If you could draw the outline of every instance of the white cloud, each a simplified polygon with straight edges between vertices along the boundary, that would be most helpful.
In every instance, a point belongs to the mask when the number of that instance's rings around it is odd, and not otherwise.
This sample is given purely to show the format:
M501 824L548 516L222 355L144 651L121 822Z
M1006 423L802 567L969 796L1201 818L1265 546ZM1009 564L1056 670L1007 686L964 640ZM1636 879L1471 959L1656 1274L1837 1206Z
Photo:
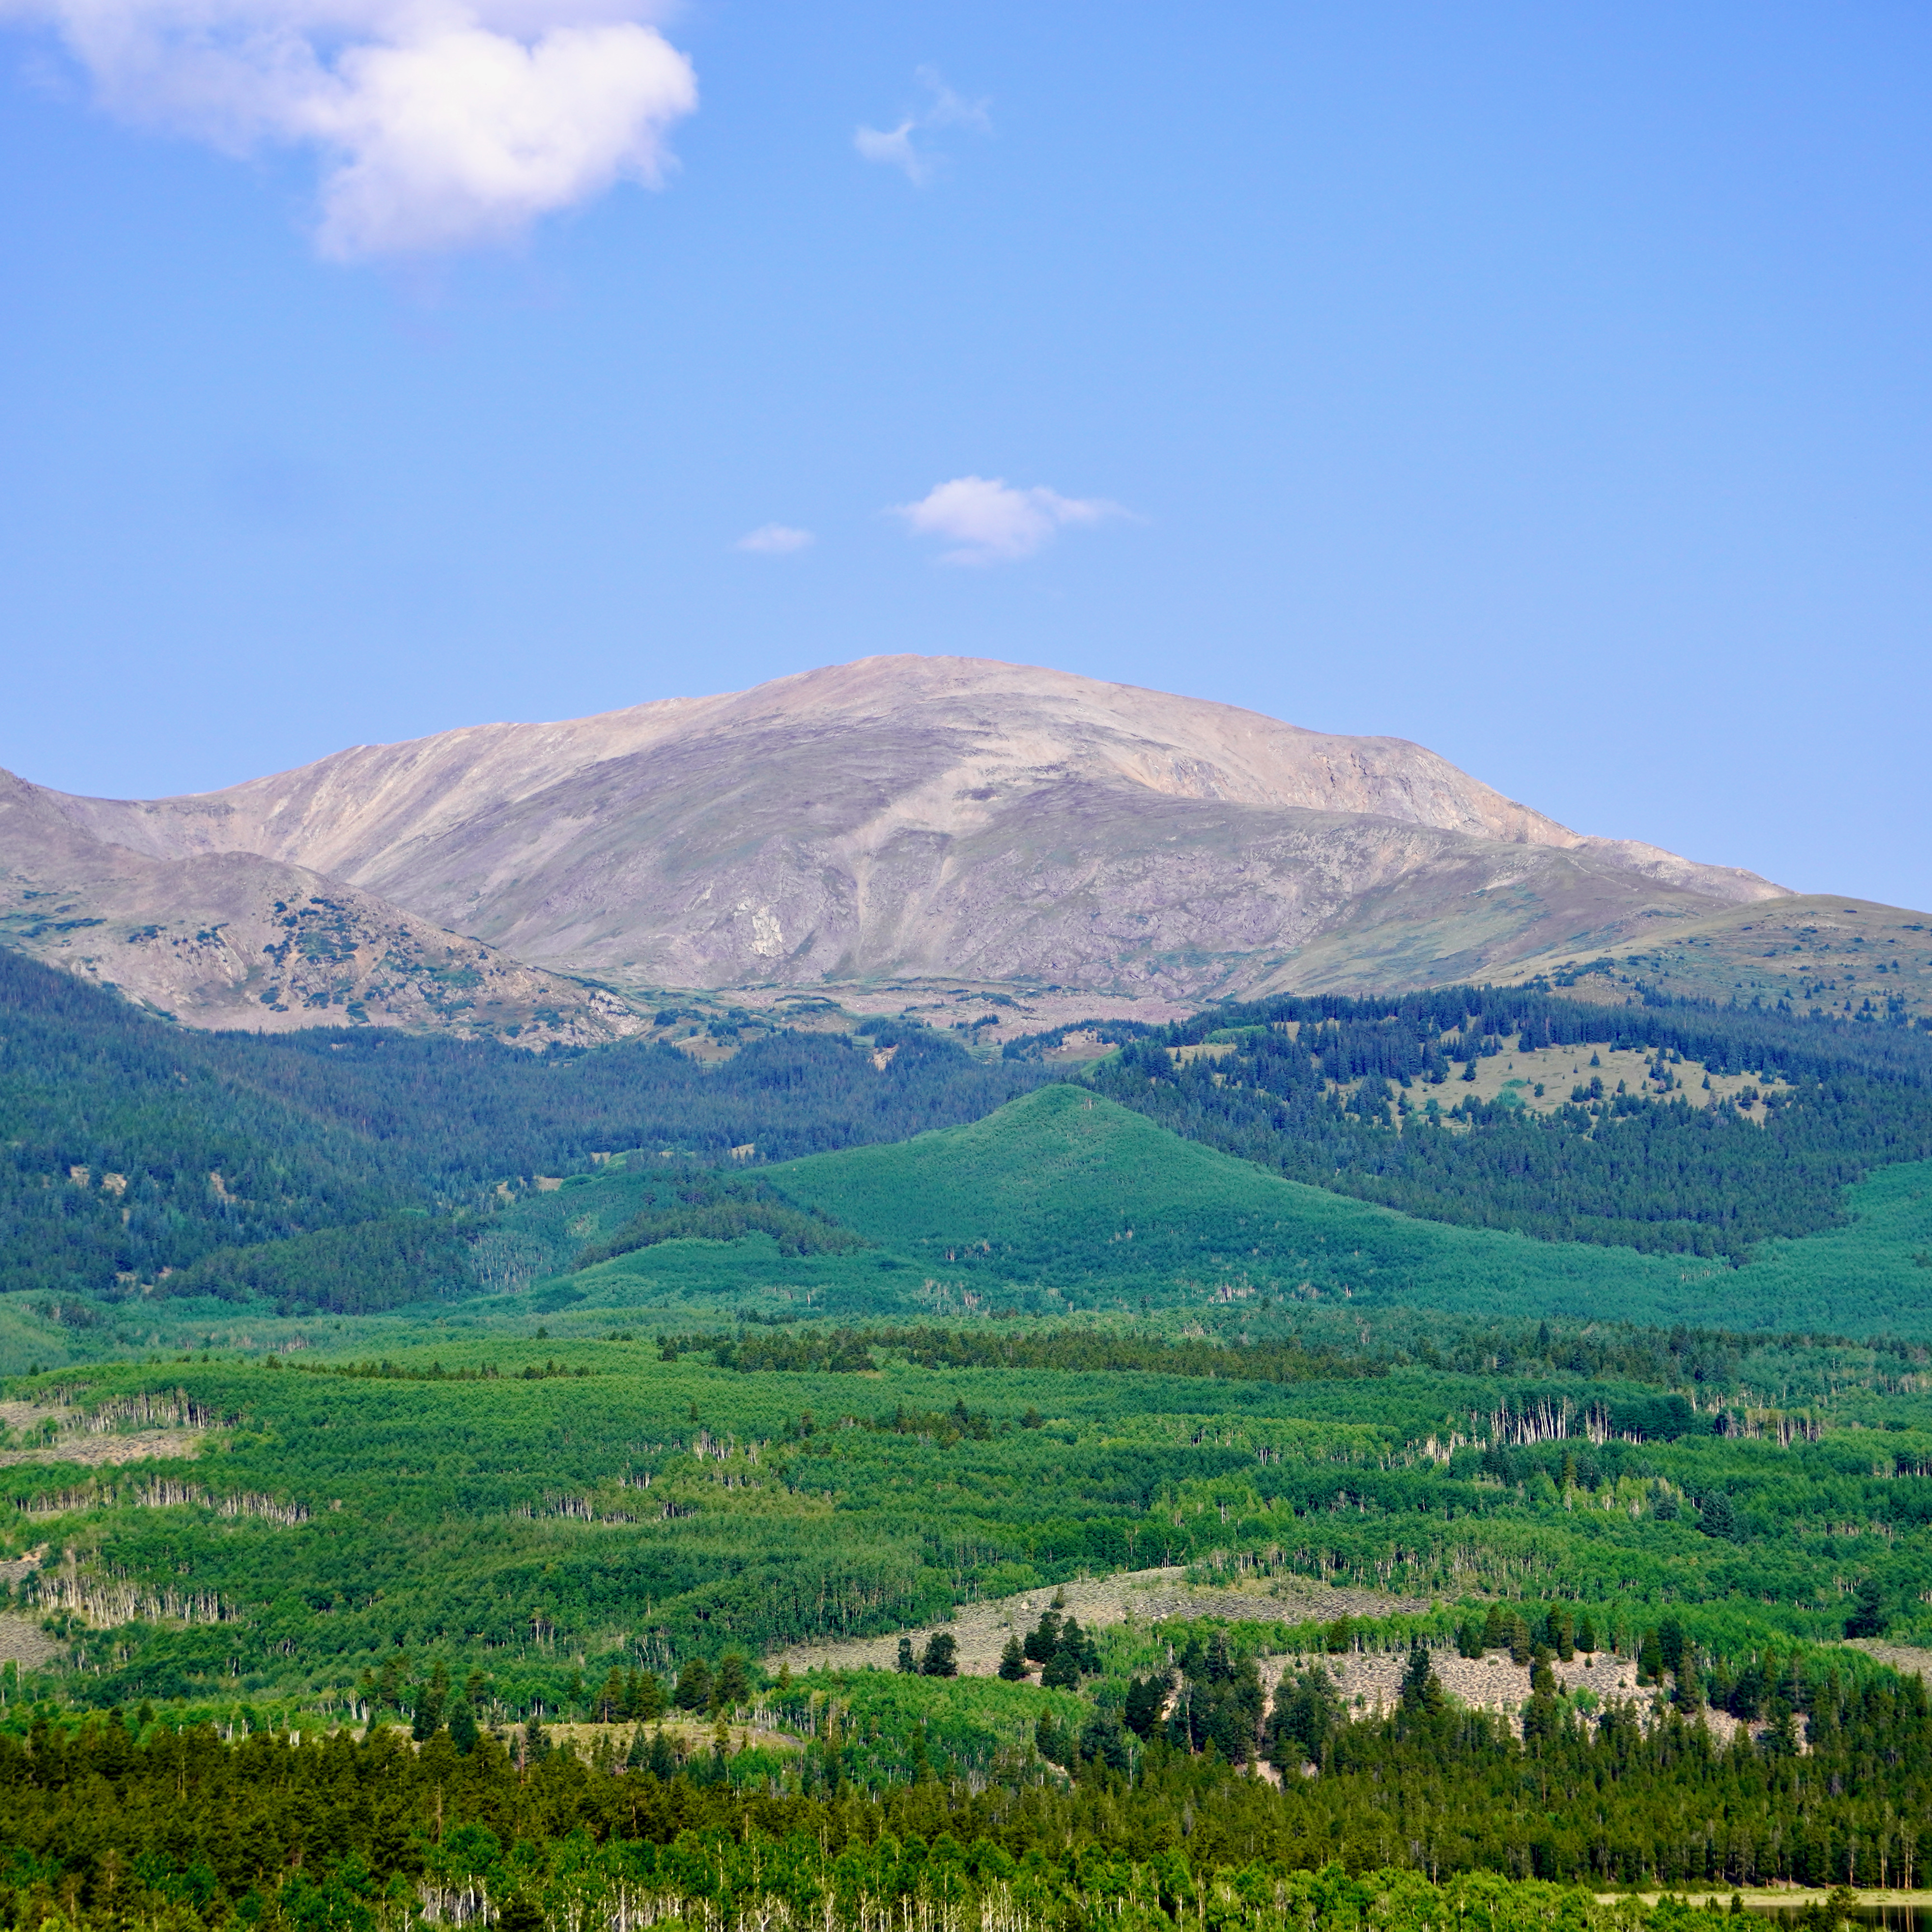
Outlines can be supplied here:
M810 547L815 542L814 534L805 530L774 523L762 526L737 540L736 549L758 554L778 555L794 554Z
M540 216L584 202L624 178L656 185L669 166L668 129L697 105L691 64L644 17L640 0L0 0L0 19L50 23L92 80L100 104L123 118L187 134L238 154L274 142L314 147L323 157L317 246L334 259L429 252L512 239Z
M999 479L967 476L940 484L917 502L895 507L893 511L915 533L940 536L958 547L943 554L942 560L952 563L981 564L1022 559L1037 551L1063 527L1092 525L1130 513L1106 500L1072 500L1046 488L1016 488Z
M988 135L992 128L986 101L970 102L956 94L932 68L921 67L915 76L932 98L923 110L906 115L895 128L882 130L861 125L854 134L854 148L866 160L899 168L914 185L924 186L932 178L940 158L915 143L914 135L944 128L963 127Z

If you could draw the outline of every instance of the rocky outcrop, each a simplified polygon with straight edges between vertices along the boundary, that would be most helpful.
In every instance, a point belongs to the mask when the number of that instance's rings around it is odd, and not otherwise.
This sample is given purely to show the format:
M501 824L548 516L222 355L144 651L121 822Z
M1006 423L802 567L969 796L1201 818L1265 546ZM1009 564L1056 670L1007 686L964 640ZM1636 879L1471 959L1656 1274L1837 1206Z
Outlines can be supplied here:
M194 1026L278 1030L324 1024L387 1024L544 1043L597 1044L641 1030L627 1002L604 990L520 964L481 943L447 932L373 895L294 864L244 851L163 860L100 841L48 807L48 795L0 773L0 940Z

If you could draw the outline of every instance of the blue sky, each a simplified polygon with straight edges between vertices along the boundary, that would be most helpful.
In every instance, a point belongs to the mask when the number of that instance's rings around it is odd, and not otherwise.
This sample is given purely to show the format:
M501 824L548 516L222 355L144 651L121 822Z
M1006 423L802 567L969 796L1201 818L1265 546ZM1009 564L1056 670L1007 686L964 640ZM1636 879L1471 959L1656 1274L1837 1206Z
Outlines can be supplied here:
M495 718L572 716L888 651L964 652L1238 702L1312 727L1410 736L1568 824L1759 869L1792 886L1932 906L1927 823L1930 15L1905 5L1236 6L695 4L666 14L607 0L433 0L451 42L424 40L424 0L277 0L274 19L312 19L310 92L248 67L257 0L220 0L238 64L210 80L177 31L185 0L0 0L0 568L6 589L0 763L42 783L122 796L211 788L338 748ZM560 138L616 127L544 175L464 186L420 130L464 47L524 61Z

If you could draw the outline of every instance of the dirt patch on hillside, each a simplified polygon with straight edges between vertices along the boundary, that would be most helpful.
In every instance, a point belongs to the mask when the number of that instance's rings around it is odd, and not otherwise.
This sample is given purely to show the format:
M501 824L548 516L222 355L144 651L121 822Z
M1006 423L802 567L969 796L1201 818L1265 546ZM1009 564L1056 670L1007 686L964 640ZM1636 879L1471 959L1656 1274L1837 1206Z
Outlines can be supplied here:
M69 1436L43 1446L0 1451L0 1466L58 1464L94 1468L116 1466L148 1459L184 1460L196 1457L212 1432L199 1430L149 1430L131 1434Z
M1874 1639L1848 1640L1847 1647L1856 1648L1884 1665L1903 1674L1916 1676L1932 1684L1932 1648L1898 1644Z
M0 1614L0 1662L13 1661L22 1670L38 1669L52 1660L59 1652L61 1646L30 1618L9 1614Z
M1205 1587L1189 1586L1182 1568L1145 1570L1064 1583L1065 1608L1088 1628L1102 1628L1132 1620L1143 1627L1169 1617L1202 1617L1294 1623L1420 1611L1426 1604L1366 1591L1331 1588L1283 1578L1276 1586ZM935 1632L944 1628L956 1639L962 1674L992 1676L1010 1635L1031 1628L1054 1600L1056 1586L1048 1586L1003 1598L959 1606L950 1621L907 1630L916 1650ZM893 1666L901 1633L838 1642L797 1645L774 1653L766 1660L771 1670L787 1664L794 1670Z
M1505 1715L1520 1734L1522 1708L1531 1700L1530 1666L1514 1665L1506 1654L1494 1652L1468 1660L1448 1650L1432 1652L1432 1668L1445 1692L1463 1706ZM1376 1719L1396 1708L1408 1662L1407 1653L1398 1651L1322 1656L1305 1660L1324 1665L1336 1682L1352 1720ZM1603 1703L1636 1700L1646 1726L1651 1722L1655 1690L1638 1687L1634 1660L1604 1651L1567 1660L1552 1659L1550 1667L1558 1688L1567 1694L1588 1690ZM1707 1708L1696 1714L1718 1747L1727 1748L1740 1732L1756 1738L1770 1726L1762 1720L1747 1724L1721 1711ZM1270 1698L1281 1678L1303 1664L1304 1659L1264 1659L1260 1672Z

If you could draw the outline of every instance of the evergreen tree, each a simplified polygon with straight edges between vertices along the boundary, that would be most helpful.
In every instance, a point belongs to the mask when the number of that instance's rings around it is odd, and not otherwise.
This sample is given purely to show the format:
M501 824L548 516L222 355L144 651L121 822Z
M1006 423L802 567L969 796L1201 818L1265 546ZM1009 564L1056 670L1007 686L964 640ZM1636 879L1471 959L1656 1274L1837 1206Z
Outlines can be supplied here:
M1028 1676L1028 1664L1017 1636L1010 1635L998 1666L998 1676L1008 1682L1023 1682Z
M480 1732L468 1698L460 1697L450 1712L447 1726L451 1742L460 1754L468 1756L475 1748Z
M1507 1640L1511 1661L1520 1666L1529 1665L1532 1660L1533 1644L1527 1623L1521 1616L1512 1613L1508 1618Z
M1571 1660L1576 1653L1571 1617L1566 1606L1559 1604L1552 1606L1547 1618L1549 1644L1558 1658L1564 1661Z
M1638 1682L1640 1685L1659 1682L1665 1674L1666 1666L1658 1634L1654 1629L1644 1631L1637 1654Z
M625 1678L620 1667L614 1665L608 1672L596 1700L596 1714L597 1721L607 1724L626 1712L627 1701Z
M710 1702L712 1688L712 1672L704 1659L699 1657L689 1659L681 1668L676 1682L674 1701L680 1709L696 1712L704 1711Z
M1130 1678L1124 1708L1124 1722L1136 1734L1144 1739L1150 1738L1160 1722L1170 1687L1166 1679L1151 1675L1144 1679L1138 1677Z
M548 1922L541 1907L525 1892L515 1891L503 1900L496 1922L496 1932L548 1932Z
M1077 1651L1064 1645L1057 1649L1042 1669L1040 1682L1043 1688L1070 1690L1077 1689L1081 1678Z
M1431 1654L1427 1647L1418 1640L1412 1647L1400 1690L1400 1702L1404 1711L1412 1715L1433 1716L1445 1707L1445 1694L1433 1668Z
M709 1698L709 1707L714 1714L728 1714L745 1706L751 1700L752 1689L746 1658L737 1652L727 1652L721 1659Z
M1061 1618L1057 1611L1050 1609L1043 1613L1037 1626L1027 1635L1023 1645L1024 1656L1032 1662L1043 1666L1050 1660L1058 1646Z
M957 1640L948 1632L935 1632L928 1642L920 1664L920 1674L933 1677L949 1678L958 1676Z
M1888 1621L1884 1607L1882 1588L1878 1578L1868 1576L1858 1586L1853 1610L1846 1620L1845 1631L1847 1638L1870 1639L1883 1634Z
M447 1666L440 1660L434 1666L429 1683L418 1690L412 1724L412 1738L418 1742L427 1742L440 1726L450 1688Z
M1664 1670L1674 1675L1682 1667L1687 1637L1682 1622L1675 1615L1666 1616L1660 1623L1657 1633L1660 1658Z

